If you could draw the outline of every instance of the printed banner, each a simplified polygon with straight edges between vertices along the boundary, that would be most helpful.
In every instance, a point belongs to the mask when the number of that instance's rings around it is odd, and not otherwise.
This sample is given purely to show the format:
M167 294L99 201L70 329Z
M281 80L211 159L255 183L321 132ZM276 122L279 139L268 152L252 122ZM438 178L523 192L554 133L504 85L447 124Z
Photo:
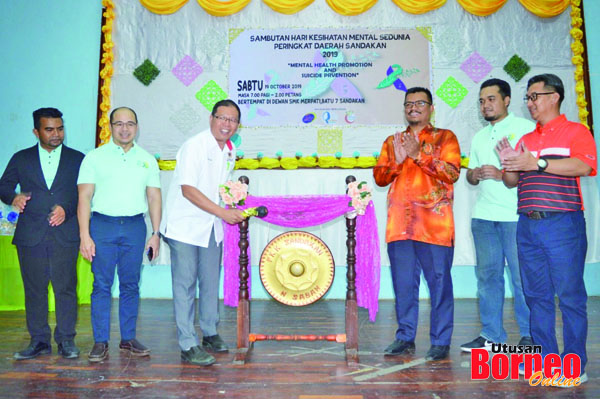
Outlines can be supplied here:
M343 125L356 124L377 125L398 124L403 122L402 105L407 88L418 86L430 88L430 42L418 30L359 30L279 29L275 30L235 30L239 35L231 40L230 48L229 96L240 105L244 114L244 124L248 126L280 126L314 124L319 125Z

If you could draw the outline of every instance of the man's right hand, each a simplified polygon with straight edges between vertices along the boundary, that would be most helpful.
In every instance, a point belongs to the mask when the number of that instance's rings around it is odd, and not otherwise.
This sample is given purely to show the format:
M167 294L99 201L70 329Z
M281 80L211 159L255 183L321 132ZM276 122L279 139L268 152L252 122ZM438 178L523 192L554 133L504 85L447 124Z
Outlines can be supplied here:
M401 133L397 131L394 135L393 141L394 153L395 160L397 164L402 164L405 160L407 156L406 150L404 148L402 144L402 140Z
M513 149L506 137L503 137L497 144L495 148L496 151L499 156L501 163L504 167L504 163L508 158L518 156L520 152L515 149Z
M95 256L95 244L91 237L87 236L88 237L82 237L81 239L80 248L80 252L82 256L86 259L91 262L92 261L94 256Z
M496 167L492 165L482 165L479 180L485 180L492 179L498 181L502 181L502 171Z
M12 205L15 209L17 209L20 214L24 211L26 204L29 199L31 199L31 194L21 193L22 194L17 194L13 200Z
M241 210L234 208L232 209L224 209L223 212L222 219L229 224L235 224L239 223L245 219L245 218Z

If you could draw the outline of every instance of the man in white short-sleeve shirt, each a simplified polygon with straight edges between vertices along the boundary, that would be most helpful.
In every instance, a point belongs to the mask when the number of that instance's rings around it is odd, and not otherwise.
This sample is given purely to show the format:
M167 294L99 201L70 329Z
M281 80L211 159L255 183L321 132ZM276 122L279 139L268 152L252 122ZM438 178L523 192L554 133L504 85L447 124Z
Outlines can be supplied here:
M241 114L236 103L230 100L223 100L216 103L209 118L210 128L188 139L179 150L176 157L176 166L167 197L165 211L160 230L171 251L172 280L175 317L182 360L194 364L209 365L215 362L215 358L206 352L205 348L214 352L227 352L228 348L217 332L217 325L219 320L218 301L223 232L221 219L230 224L240 223L244 218L240 210L223 208L219 204L219 186L228 180L235 165L235 147L230 139L238 130ZM199 323L203 336L201 345L194 326L196 289L197 285L199 289Z

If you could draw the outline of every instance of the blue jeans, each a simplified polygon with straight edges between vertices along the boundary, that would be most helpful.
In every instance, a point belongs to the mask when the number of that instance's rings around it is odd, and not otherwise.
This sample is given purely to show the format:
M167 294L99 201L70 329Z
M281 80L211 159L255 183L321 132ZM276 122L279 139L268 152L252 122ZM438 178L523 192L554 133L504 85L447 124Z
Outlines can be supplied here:
M581 360L581 372L583 373L587 362L586 345L588 324L587 315L587 294L583 278L587 241L584 215L582 211L574 212L558 212L554 215L540 220L530 219L522 214L518 222L517 241L525 297L531 312L531 330L534 343L542 346L542 356L552 353L559 354L555 330L556 311L555 306L555 293L558 297L560 309L562 313L564 350L561 356L570 353L578 355Z
M139 303L139 284L142 260L145 246L146 226L142 215L127 217L112 217L93 212L90 224L90 234L95 243L96 254L92 262L92 271L94 275L93 291L91 295L91 318L95 342L108 342L110 337L110 316L112 295L111 293L116 267L119 279L119 316L121 337L121 341L127 341L136 337L136 326Z
M480 335L490 341L498 343L506 342L507 335L503 325L503 309L505 294L505 282L504 275L505 259L510 272L514 302L515 317L518 325L521 337L531 336L529 320L530 314L524 297L518 258L516 238L517 222L501 222L484 220L473 218L471 224L477 259L476 271L480 318L482 325L482 330Z
M453 320L454 302L451 270L454 248L410 240L388 242L388 253L391 265L392 280L395 294L396 313L398 325L396 340L415 341L418 323L418 310L420 275L422 270L429 288L431 308L430 319L430 340L432 345L450 345L453 328Z

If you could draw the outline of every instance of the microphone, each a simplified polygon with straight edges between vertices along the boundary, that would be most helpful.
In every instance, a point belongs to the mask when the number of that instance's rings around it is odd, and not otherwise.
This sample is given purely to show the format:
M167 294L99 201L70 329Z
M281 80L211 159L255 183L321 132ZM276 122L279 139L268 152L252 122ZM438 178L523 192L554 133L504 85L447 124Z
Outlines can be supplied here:
M254 207L248 208L243 211L243 216L248 218L253 216L261 218L265 217L268 213L268 209L264 206L260 206L258 207Z

